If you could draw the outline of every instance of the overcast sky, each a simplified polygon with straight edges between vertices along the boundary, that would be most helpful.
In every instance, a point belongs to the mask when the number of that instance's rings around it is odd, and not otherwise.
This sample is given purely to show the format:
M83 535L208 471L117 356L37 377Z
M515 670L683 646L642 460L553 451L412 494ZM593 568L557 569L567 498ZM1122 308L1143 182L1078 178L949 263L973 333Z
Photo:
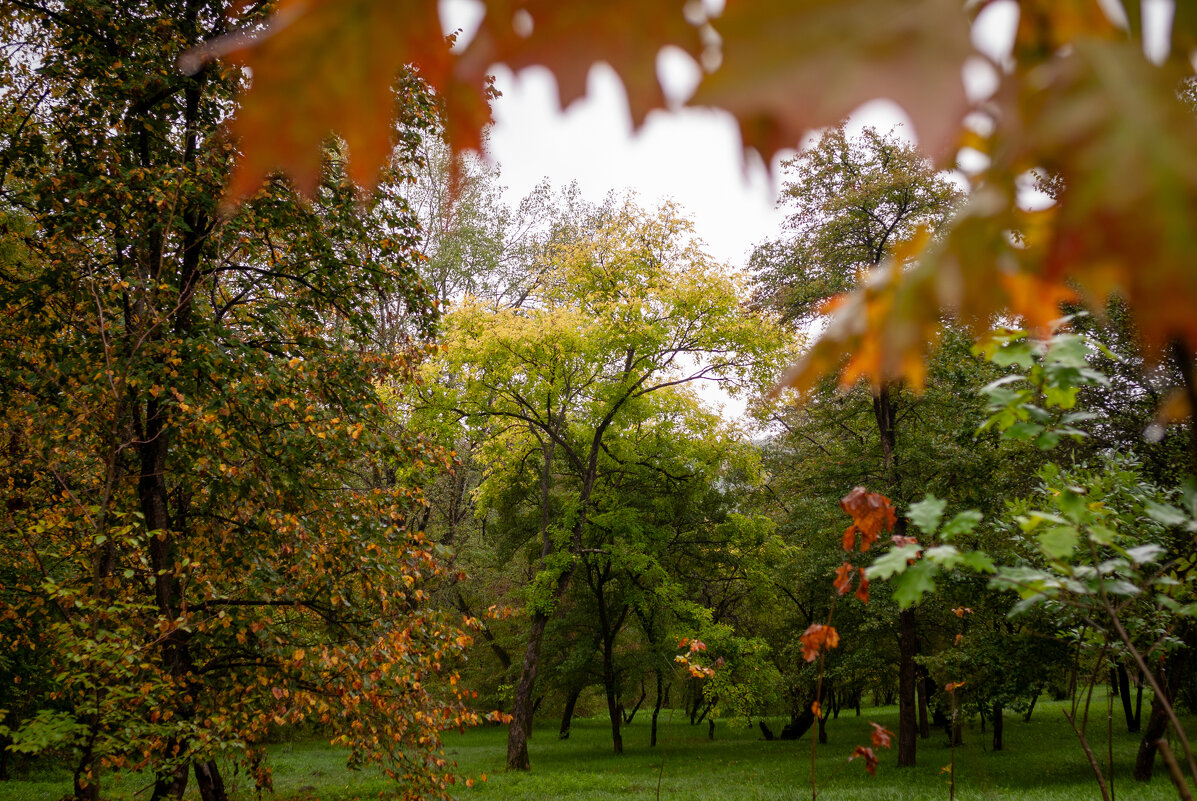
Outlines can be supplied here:
M508 201L514 204L546 176L557 187L576 180L587 197L598 201L609 191L635 191L645 206L672 198L688 211L712 255L734 267L743 267L754 244L778 234L786 213L775 206L780 177L778 156L769 171L756 153L744 159L735 123L726 112L701 109L651 112L644 127L634 135L622 88L612 69L600 64L591 70L587 96L563 111L559 109L553 77L543 68L529 68L516 75L502 66L495 69L496 86L503 94L494 104L495 123L490 132L488 155L500 165ZM1017 6L1010 0L1000 0L982 12L986 19L975 37L978 49L996 59L1009 52ZM671 100L678 106L692 91L699 78L698 66L685 54L666 50L658 60L658 69ZM861 107L852 116L850 127L870 125L884 131L899 125L899 132L914 138L904 111L890 101L878 100ZM442 0L442 17L448 29L461 28L467 42L477 24L482 7L468 0ZM971 63L964 73L973 95L983 98L996 86L991 67Z

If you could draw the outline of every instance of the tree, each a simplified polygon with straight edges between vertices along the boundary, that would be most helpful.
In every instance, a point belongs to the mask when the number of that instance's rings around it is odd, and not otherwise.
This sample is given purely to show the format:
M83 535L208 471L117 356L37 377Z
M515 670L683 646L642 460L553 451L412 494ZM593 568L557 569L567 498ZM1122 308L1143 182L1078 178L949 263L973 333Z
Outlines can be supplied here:
M797 146L808 131L835 124L863 102L880 97L896 100L910 114L926 151L950 167L962 143L982 151L989 163L970 177L975 197L942 238L916 243L899 263L918 255L917 270L883 268L849 297L791 379L801 389L844 367L850 380L865 374L877 385L901 376L920 384L923 357L947 311L982 332L996 315L1011 314L1037 326L1057 317L1059 301L1080 295L1096 309L1114 292L1151 317L1141 333L1153 353L1177 340L1189 354L1197 348L1197 324L1189 312L1197 298L1197 275L1189 267L1195 234L1187 222L1197 195L1196 123L1176 88L1194 75L1187 56L1197 36L1197 15L1184 6L1173 17L1167 51L1153 62L1144 55L1142 4L1137 0L1112 4L1035 1L1021 5L1009 63L993 71L999 85L993 96L971 107L962 82L962 66L975 54L968 30L990 7L947 0L806 2L783 5L733 4L715 18L673 0L612 7L490 1L477 33L458 52L439 42L439 21L428 5L398 8L384 0L342 4L325 0L248 40L240 36L206 45L191 62L232 51L254 67L255 83L237 126L247 150L231 194L249 192L271 168L282 166L312 185L317 165L311 155L329 128L342 131L355 154L355 175L366 177L382 160L389 108L361 100L378 94L401 64L413 63L450 106L450 138L457 147L477 147L487 118L485 71L496 61L517 69L539 63L554 72L563 104L583 95L588 68L603 59L623 78L635 123L666 103L655 73L656 55L665 46L677 46L709 67L691 103L725 109L735 115L746 143L769 157L780 148ZM1059 176L1065 191L1050 214L1030 213L1020 205L1019 188L1028 170L1037 168ZM326 51L353 55L354 78L346 81L345 58L323 58L306 71L284 67L307 60L317 37ZM618 30L619 48L604 45L603 30ZM362 46L373 36L387 36L387 46ZM274 131L288 132L282 148Z
M531 721L533 687L540 668L540 652L545 629L591 543L595 495L605 453L619 428L656 392L696 380L762 379L779 350L780 338L767 324L743 315L736 287L690 237L690 225L668 206L649 214L628 203L564 231L551 243L542 287L525 309L496 309L467 300L447 320L446 351L435 370L462 378L461 386L446 386L442 406L472 425L491 426L486 446L492 458L538 465L540 566L528 602L529 628L523 665L515 693L508 747L508 767L528 768L526 739Z
M187 77L173 67L181 53L228 30L225 3L40 3L6 3L0 22L9 49L1 66L4 152L0 176L0 416L3 570L0 621L7 641L44 659L2 668L7 715L0 731L15 751L72 753L75 799L97 799L104 770L148 770L154 777L153 799L182 798L192 770L204 801L226 798L216 759L233 753L261 788L270 784L264 744L271 728L310 719L328 730L356 762L381 762L410 797L444 794L450 768L436 750L440 729L475 719L443 676L469 641L460 617L436 613L423 603L444 567L428 541L409 524L421 507L420 484L435 453L385 414L383 386L401 393L430 338L436 313L416 275L410 241L417 222L401 207L362 203L342 170L344 149L331 142L327 178L305 202L284 182L272 182L252 203L221 211L218 200L237 151L220 125L234 109L241 70L209 66ZM428 126L436 105L410 74L388 91L403 111L396 139ZM397 323L383 347L377 334L384 311ZM54 678L51 687L27 673L42 670ZM243 21L258 25L260 8Z
M912 144L868 128L858 138L848 137L841 123L784 166L794 177L784 185L782 201L795 209L787 220L788 238L756 249L751 260L758 281L757 300L799 324L810 324L830 298L851 290L870 267L883 263L919 237L942 226L958 201L959 191ZM898 450L898 422L902 393L898 384L886 382L873 389L872 414L880 448L880 472L870 486L880 486L888 496L905 503L900 455L908 449ZM899 611L899 697L898 764L906 767L914 764L917 738L915 656L919 646L913 609ZM832 492L839 496L862 481L856 480Z

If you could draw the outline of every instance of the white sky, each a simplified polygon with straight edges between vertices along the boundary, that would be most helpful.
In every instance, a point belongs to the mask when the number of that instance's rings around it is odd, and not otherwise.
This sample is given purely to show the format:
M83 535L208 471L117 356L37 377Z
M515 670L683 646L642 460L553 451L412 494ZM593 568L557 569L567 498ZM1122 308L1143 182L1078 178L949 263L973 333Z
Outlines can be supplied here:
M587 96L561 111L552 75L543 68L529 68L516 75L501 65L495 69L496 86L503 94L493 105L495 123L489 134L488 156L500 166L508 203L515 204L546 176L557 188L576 180L587 198L598 201L610 191L634 191L647 206L672 198L688 212L713 256L735 268L744 266L754 245L779 233L786 213L776 207L781 153L768 171L755 152L744 159L735 123L727 112L699 109L652 112L641 130L633 134L622 86L610 68L600 64L590 71ZM1000 0L985 9L976 39L977 48L999 62L1010 51L1016 7L1012 0ZM699 67L683 53L665 51L658 60L658 70L671 101L679 107L699 80ZM850 121L850 128L870 125L884 131L901 124L900 132L914 138L904 111L890 101L877 100L859 108ZM463 44L472 36L483 10L474 0L441 0L442 21L447 30L461 29ZM965 68L966 79L974 96L986 97L996 84L992 68L980 61Z

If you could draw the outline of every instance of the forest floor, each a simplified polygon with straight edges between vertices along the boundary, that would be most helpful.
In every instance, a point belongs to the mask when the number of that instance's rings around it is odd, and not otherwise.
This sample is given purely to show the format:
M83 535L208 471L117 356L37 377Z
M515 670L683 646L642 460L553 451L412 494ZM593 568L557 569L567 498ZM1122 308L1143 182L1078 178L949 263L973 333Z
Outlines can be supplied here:
M680 711L663 711L658 746L650 750L648 716L642 712L624 731L624 755L612 755L609 724L603 717L577 720L569 740L559 741L553 724L537 725L531 744L532 772L525 774L504 772L506 727L483 728L445 737L445 753L474 784L457 784L453 794L464 801L521 801L525 800L600 801L631 799L682 801L789 801L810 797L810 740L765 742L757 728L718 723L713 741L707 739L707 725L691 726ZM965 724L964 745L956 749L956 800L970 801L1070 801L1101 796L1086 757L1061 713L1066 704L1040 701L1029 724L1008 713L1002 752L990 751L991 731L982 733L977 719ZM878 750L878 774L869 777L861 760L846 762L856 745L869 745L869 720L897 729L897 707L864 708L858 719L850 709L827 723L828 742L817 749L816 772L823 801L904 801L948 798L951 754L944 731L936 730L918 745L918 767L898 770L895 751ZM271 746L275 793L261 796L279 801L342 801L378 798L389 782L376 770L347 771L344 752L316 739ZM1157 758L1156 778L1147 786L1130 780L1139 736L1127 733L1117 704L1113 718L1114 800L1170 801L1178 797ZM59 765L44 765L0 786L3 801L57 801L70 791L69 775ZM145 776L106 777L103 797L115 801L138 801L150 795ZM1104 695L1090 707L1089 742L1105 768L1107 756L1107 705ZM232 798L242 801L258 798L243 775L226 778ZM1190 738L1197 734L1197 717L1185 718ZM776 732L782 721L770 720Z

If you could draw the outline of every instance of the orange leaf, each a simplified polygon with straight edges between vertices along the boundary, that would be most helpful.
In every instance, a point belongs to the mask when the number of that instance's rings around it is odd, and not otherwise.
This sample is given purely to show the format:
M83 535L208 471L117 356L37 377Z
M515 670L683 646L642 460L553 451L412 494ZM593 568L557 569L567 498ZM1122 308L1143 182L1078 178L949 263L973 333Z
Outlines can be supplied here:
M814 662L821 650L828 650L838 647L839 635L835 628L821 624L814 623L799 637L803 647L803 656L806 662Z
M868 603L869 597L869 580L866 576L863 568L861 568L859 582L854 596L863 603Z
M253 192L274 169L284 169L301 191L312 195L319 180L323 145L333 132L344 138L350 154L349 175L360 186L371 188L392 150L396 98L393 89L399 72L407 63L417 66L423 79L439 90L446 90L451 66L449 44L441 29L436 3L420 2L382 2L378 0L284 0L265 30L246 41L230 38L229 59L253 70L252 84L231 124L243 152L226 193L232 200ZM470 112L480 122L489 118L482 84L477 85L471 99L463 101L458 86L441 93L450 101L473 108ZM455 143L459 147L477 147L480 141L476 131Z
M844 562L836 571L836 578L834 582L834 587L838 595L843 595L851 588L852 576L855 571L851 564Z
M874 722L869 722L872 728L871 737L872 742L875 747L879 747L890 748L893 735L893 732L881 725Z
M966 18L958 0L784 0L749 2L732 0L723 15L711 22L722 39L722 65L702 82L692 102L726 108L737 118L746 145L759 149L767 162L778 149L798 147L807 131L836 124L864 102L882 97L896 101L910 114L924 150L938 157L946 156L956 140L959 123L968 107L960 69L972 52Z
M874 751L870 748L858 745L849 759L851 761L857 758L863 758L865 761L865 767L870 775L875 775L878 760Z
M861 551L867 551L876 540L883 528L888 531L892 531L896 523L896 513L888 497L875 493L869 493L864 487L856 487L840 501L841 508L853 518L854 527L861 533ZM847 531L844 540L846 547L849 543Z
M699 30L685 18L685 3L678 0L609 0L599 3L563 2L559 0L488 0L486 17L462 57L460 73L473 83L483 79L490 64L504 62L514 70L536 65L546 66L556 78L560 102L563 108L585 95L589 71L596 62L606 62L617 72L625 87L634 125L639 127L651 109L664 107L665 99L657 77L656 58L663 46L676 46L698 58L704 48Z

